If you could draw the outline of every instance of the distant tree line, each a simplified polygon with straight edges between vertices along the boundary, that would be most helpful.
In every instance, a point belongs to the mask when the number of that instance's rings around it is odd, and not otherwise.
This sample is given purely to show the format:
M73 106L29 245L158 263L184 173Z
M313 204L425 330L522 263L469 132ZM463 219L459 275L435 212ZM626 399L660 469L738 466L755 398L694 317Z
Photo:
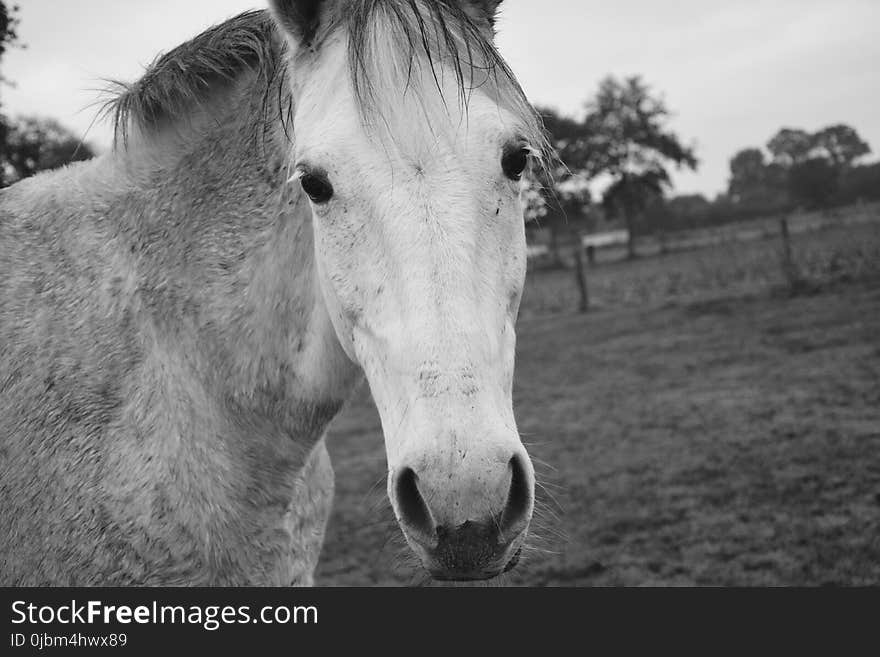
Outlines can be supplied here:
M41 171L55 168L72 162L92 158L94 154L90 147L54 119L34 117L21 117L11 120L4 114L0 104L0 188ZM0 61L10 47L21 47L17 31L19 23L19 6L0 1ZM0 85L12 84L0 74Z
M784 127L766 143L766 151L756 147L744 149L731 157L728 189L711 201L700 194L671 196L670 167L696 169L698 162L693 148L684 144L668 126L671 116L667 105L638 76L620 80L610 77L602 81L593 99L587 103L582 118L567 117L550 108L539 109L560 159L552 175L534 178L527 190L527 218L535 220L531 225L549 232L551 250L559 261L560 244L587 232L616 224L629 229L631 256L638 236L715 225L804 209L822 209L868 200L880 200L880 163L860 164L859 160L871 152L869 145L849 125L835 124L813 133ZM592 199L590 189L602 188L600 198Z
M731 158L728 190L711 201L700 195L685 195L657 200L648 207L643 218L642 232L654 232L685 229L715 225L801 210L823 210L864 201L880 201L880 163L859 164L858 160L871 152L869 145L848 125L836 124L811 133L799 129L783 128L767 142L766 151L756 147L742 149Z
M783 128L767 142L767 149L771 158L765 159L764 152L757 148L746 149L734 155L730 162L730 178L728 195L732 201L756 205L793 203L813 209L851 202L863 198L879 198L880 194L876 176L877 165L858 166L857 161L872 151L852 127L838 123L811 134L801 129ZM870 185L872 169L875 173L874 185Z

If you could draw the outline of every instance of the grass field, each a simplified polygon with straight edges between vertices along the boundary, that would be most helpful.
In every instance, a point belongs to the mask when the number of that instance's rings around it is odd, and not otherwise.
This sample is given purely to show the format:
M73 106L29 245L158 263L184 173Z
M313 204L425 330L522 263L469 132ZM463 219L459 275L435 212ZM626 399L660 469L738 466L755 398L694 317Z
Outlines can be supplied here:
M519 425L545 485L534 548L503 583L520 585L771 584L880 584L880 230L877 225L797 236L794 257L805 283L794 296L786 289L773 242L700 250L599 268L590 272L598 311L578 316L563 296L575 288L560 272L529 277L519 334L515 404ZM410 584L425 581L409 557L384 497L385 462L378 417L367 392L363 390L332 425L329 443L337 474L336 503L316 581L324 585Z
M591 305L599 309L624 308L644 308L693 302L713 298L760 294L787 284L786 275L781 261L782 241L775 238L754 241L734 242L660 256L604 264L586 271ZM866 279L880 275L880 207L876 219L872 222L793 235L791 242L793 264L805 281L820 285ZM524 318L570 312L578 307L578 294L573 272L568 270L533 272L527 281L520 317Z

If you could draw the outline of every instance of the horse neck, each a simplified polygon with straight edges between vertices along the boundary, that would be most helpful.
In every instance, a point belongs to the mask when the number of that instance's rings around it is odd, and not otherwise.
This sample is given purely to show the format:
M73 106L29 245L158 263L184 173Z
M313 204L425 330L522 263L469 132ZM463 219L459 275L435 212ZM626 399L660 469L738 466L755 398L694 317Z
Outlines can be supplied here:
M277 423L288 434L308 434L333 415L349 393L356 375L335 337L315 276L311 210L300 191L287 183L289 142L278 120L263 125L262 117L278 119L277 107L267 109L249 79L207 114L152 141L142 139L123 154L129 187L117 197L122 231L140 280L139 298L152 344L168 358L179 360L210 396L221 400L232 413Z

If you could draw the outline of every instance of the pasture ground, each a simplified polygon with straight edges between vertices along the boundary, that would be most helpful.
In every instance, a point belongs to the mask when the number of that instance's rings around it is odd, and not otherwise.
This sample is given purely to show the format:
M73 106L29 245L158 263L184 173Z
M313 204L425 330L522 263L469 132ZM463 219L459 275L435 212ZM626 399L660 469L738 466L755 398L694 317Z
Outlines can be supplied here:
M831 232L801 237L794 254L807 283L791 296L767 259L776 246L764 244L714 250L678 254L603 268L593 278L644 292L618 298L605 295L597 311L580 316L561 309L547 316L546 290L554 291L552 274L533 276L528 283L519 335L514 407L521 430L545 487L534 550L501 583L520 585L747 585L880 584L880 275L880 231L874 226L840 235ZM328 440L337 475L336 502L316 580L319 585L421 584L425 578L413 565L384 497L385 460L378 417L365 387L334 423ZM679 294L669 294L669 281L678 281Z

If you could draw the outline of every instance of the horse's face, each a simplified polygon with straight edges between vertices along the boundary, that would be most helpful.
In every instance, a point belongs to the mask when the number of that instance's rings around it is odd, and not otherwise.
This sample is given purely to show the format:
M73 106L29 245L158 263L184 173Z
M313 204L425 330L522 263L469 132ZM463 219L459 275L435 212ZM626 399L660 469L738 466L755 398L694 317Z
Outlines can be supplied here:
M449 69L411 71L410 80L420 92L397 90L396 102L379 107L381 126L370 130L362 118L348 66L347 39L342 33L328 37L318 51L294 65L293 167L313 212L317 270L324 298L338 338L348 355L363 368L382 419L389 468L388 489L394 511L410 545L433 576L443 579L489 578L515 565L532 514L534 477L532 465L516 430L511 401L515 343L514 327L525 275L525 240L519 181L530 145L517 129L517 119L482 92L474 91L467 104L458 102L458 83Z

